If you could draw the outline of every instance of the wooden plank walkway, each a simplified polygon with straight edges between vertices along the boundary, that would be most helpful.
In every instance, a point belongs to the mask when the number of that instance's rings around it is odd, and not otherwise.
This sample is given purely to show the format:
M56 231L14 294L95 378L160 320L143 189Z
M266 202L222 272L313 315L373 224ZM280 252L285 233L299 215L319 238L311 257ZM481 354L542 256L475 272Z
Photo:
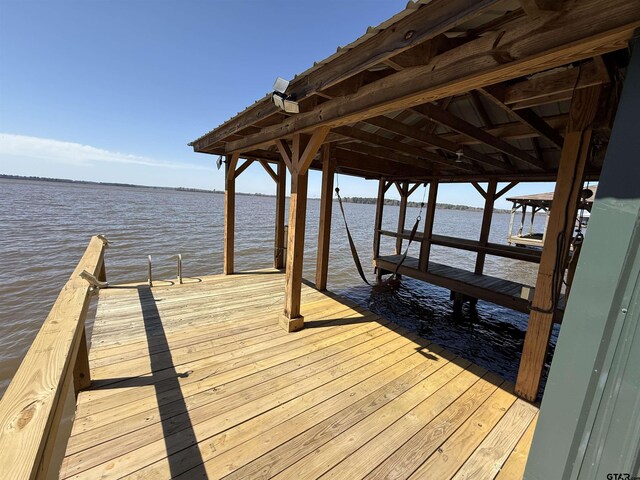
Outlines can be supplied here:
M302 312L307 322L303 331L287 334L277 326L283 303L284 276L274 269L230 276L211 276L183 285L145 287L141 284L101 290L90 352L93 387L78 396L77 411L60 478L451 478L521 478L539 409L513 396L512 386L493 374L348 301L303 285Z

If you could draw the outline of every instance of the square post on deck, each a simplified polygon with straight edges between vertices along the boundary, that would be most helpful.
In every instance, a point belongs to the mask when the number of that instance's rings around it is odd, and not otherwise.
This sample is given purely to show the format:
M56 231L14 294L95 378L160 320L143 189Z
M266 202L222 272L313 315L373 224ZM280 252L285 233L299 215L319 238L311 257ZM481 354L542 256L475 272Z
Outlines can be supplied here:
M234 238L235 216L235 172L237 163L239 159L239 154L234 153L231 155L227 155L225 165L225 199L224 222L224 248L223 273L227 275L234 273Z
M274 268L281 270L285 267L285 214L286 192L286 167L284 161L280 161L277 165L276 198L275 235L274 256Z
M329 255L331 224L333 197L334 174L336 162L329 145L323 145L321 152L322 166L322 180L320 214L318 233L318 241L316 271L316 288L321 291L326 290L328 273Z
M277 145L284 160L291 172L291 185L290 208L287 249L287 258L285 280L285 294L284 311L280 319L280 324L283 329L289 332L300 330L304 325L304 317L300 314L303 260L307 197L308 175L308 170L329 131L329 127L320 127L314 131L312 135L300 134L294 135L291 150L284 140L278 140Z
M485 203L479 241L479 246L484 249L488 243L491 224L495 200L496 200L497 182L496 180L490 180L487 185L487 189L484 194ZM482 274L483 272L486 255L486 251L479 251L476 258L475 271L476 274Z
M395 254L401 254L402 252L403 237L405 225L407 207L409 192L409 182L403 182L402 184L396 183L397 188L400 196L400 200L398 222L397 232L398 236L396 237Z
M419 270L425 272L428 270L431 242L435 217L436 206L438 186L438 180L434 180L430 182L429 189L428 200L425 218L424 229L419 258Z
M516 394L532 402L537 398L540 381L547 353L555 312L557 308L577 210L581 194L584 174L589 154L593 123L597 112L601 89L600 85L577 90L573 97L569 113L569 120L562 149L551 211L542 254L516 385Z

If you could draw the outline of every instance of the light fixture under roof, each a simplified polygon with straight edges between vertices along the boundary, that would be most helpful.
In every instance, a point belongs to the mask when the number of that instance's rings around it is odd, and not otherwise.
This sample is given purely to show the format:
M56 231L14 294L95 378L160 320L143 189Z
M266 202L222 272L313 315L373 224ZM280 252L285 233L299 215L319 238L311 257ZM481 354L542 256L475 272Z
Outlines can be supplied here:
M276 107L288 113L299 113L299 107L298 103L289 97L285 92L289 85L289 81L279 77L275 81L273 88L274 90L271 96L272 100Z
M217 160L216 161L216 165L218 170L220 170L221 167L223 162L223 158L222 155L219 155Z

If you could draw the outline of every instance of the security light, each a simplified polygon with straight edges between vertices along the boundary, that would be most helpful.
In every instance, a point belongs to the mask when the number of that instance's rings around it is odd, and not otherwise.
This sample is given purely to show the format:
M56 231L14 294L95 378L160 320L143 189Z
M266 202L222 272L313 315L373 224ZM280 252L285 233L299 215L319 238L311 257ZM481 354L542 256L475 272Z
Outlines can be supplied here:
M222 155L219 155L217 160L216 161L217 168L219 171L221 167L223 162L223 158Z
M275 82L273 86L274 90L271 96L272 100L276 107L288 113L299 113L299 107L298 103L289 97L285 92L289 85L288 81L278 77Z
M275 82L273 88L274 91L283 94L285 94L287 88L288 88L289 83L290 82L280 77L278 77Z

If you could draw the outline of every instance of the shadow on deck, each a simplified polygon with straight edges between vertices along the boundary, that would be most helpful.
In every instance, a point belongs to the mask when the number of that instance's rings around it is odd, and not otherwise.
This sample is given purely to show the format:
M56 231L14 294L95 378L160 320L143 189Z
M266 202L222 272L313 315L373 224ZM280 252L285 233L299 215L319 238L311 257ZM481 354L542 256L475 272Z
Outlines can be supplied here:
M101 290L90 355L94 386L78 396L77 413L60 478L158 478L387 478L394 475L400 478L521 478L537 416L537 408L513 396L512 386L497 376L344 299L303 285L304 330L288 335L277 326L283 300L284 275L264 271L239 275L204 277L200 283L162 287L135 287Z

